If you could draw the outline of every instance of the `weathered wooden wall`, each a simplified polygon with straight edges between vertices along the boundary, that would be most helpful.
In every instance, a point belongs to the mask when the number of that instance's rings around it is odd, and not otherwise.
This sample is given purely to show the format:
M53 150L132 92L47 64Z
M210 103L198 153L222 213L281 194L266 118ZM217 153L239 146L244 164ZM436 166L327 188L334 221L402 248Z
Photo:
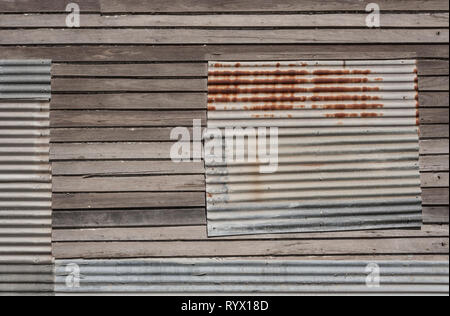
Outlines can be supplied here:
M381 29L365 28L365 2L357 0L340 1L320 0L243 0L239 1L215 0L78 0L82 13L80 29L65 29L65 1L45 0L0 1L0 59L48 58L53 60L53 96L51 106L51 158L53 162L54 255L58 258L183 257L247 257L367 259L391 259L395 258L448 260L449 176L449 47L449 6L447 0L377 0L383 11ZM425 227L420 231L388 231L239 237L212 239L206 238L205 189L202 163L176 164L169 161L170 129L175 126L192 126L192 119L206 120L207 60L222 60L396 59L416 57L419 61L420 88L421 155Z

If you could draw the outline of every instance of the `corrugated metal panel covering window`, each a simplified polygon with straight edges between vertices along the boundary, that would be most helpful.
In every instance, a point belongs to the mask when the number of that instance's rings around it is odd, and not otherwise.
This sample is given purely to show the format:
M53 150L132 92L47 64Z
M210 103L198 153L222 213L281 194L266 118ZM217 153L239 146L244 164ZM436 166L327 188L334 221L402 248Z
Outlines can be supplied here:
M212 159L218 153L206 151L206 164L208 227L210 236L269 233L329 231L418 227L422 224L419 164L418 85L416 60L394 60L389 61L337 61L271 62L259 63L253 62L231 63L213 62L209 63L208 132L225 138L227 128L243 128L235 134L247 135L245 143L232 144L222 140L223 153L244 145L245 161ZM258 127L278 127L278 167L275 173L261 173L260 167L266 163L261 160L250 138L258 133ZM256 160L248 160L248 154L256 156ZM258 134L263 137L269 145L270 137Z
M448 294L448 284L449 269L448 262L393 262L311 261L244 261L201 259L173 259L153 260L69 260L56 262L56 295L93 294L111 294L115 295L152 294L249 294L253 293L272 294L398 294Z
M50 61L30 60L32 61L0 61L0 294L32 293L51 293L53 289L53 272L51 250L51 173L49 161L49 115L50 83Z

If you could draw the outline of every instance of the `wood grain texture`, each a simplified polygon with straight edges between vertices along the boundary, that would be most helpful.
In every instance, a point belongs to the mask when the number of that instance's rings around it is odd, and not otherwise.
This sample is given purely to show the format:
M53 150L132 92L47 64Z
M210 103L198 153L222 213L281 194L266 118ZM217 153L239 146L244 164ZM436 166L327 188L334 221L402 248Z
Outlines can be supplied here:
M198 225L200 226L187 226L181 227L177 226L161 227L131 228L103 228L81 229L57 229L53 231L53 242L97 241L182 241L187 240L191 241L195 240L199 241L208 239L206 226ZM356 239L379 238L391 238L395 237L408 238L414 237L418 238L423 237L449 237L449 229L448 225L431 225L429 226L423 226L421 230L384 230L366 231L346 232L289 234L259 235L220 237L212 238L212 240L239 240L302 239L334 239L351 238Z
M186 207L205 207L205 194L202 192L150 192L148 193L76 193L72 194L54 193L52 199L53 209L63 210L66 209L94 209L123 208L163 208Z
M437 124L433 125L421 125L420 128L420 134L422 139L431 138L448 138L449 136L449 125L447 124Z
M419 110L420 118L420 123L423 124L447 124L448 126L449 120L449 108L423 108Z
M277 28L288 27L292 28L329 27L337 26L366 28L366 14L341 13L343 14L330 13L321 15L298 13L289 14L273 14L255 15L235 14L219 15L215 14L209 15L141 15L137 14L119 15L113 15L83 14L81 26L85 28L100 28L139 27L145 28L166 27L191 27L204 28L213 27L230 28L234 27L245 28ZM381 27L397 27L408 28L415 27L432 28L447 27L449 23L449 13L401 13L397 14L385 13L383 15ZM44 14L28 15L13 14L3 16L0 20L0 28L66 28L66 14Z
M366 4L356 0L349 0L344 2L335 0L304 0L300 1L294 0L282 0L275 3L270 0L256 0L252 1L248 0L241 1L201 0L153 0L149 1L133 0L125 2L120 0L100 0L102 12L162 12L216 12L271 11L354 11L365 11ZM385 10L393 11L398 10L441 10L448 11L448 2L437 0L400 0L395 1L383 0L376 2Z
M211 45L199 46L195 45L177 46L148 46L142 45L104 46L100 45L90 46L69 44L65 46L17 46L5 46L0 49L0 59L51 59L54 63L69 62L158 62L175 62L219 60L219 61L290 60L319 59L343 59L343 55L347 59L387 59L428 58L440 59L449 57L449 46L444 44L436 44L431 45L425 44L416 44L410 45L393 43L389 45L372 44L366 43L362 45L335 44L331 45L305 44L263 45Z
M202 208L157 209L142 209L138 210L128 209L122 210L118 209L110 210L94 210L96 211L83 210L73 211L75 210L65 211L54 210L53 215L53 228L89 228L108 227L112 228L125 227L151 227L172 225L176 226L197 225L206 225L206 211L204 207Z
M169 110L182 109L187 110L206 109L207 97L207 93L180 93L172 92L170 93L133 93L128 94L124 93L108 94L53 94L51 102L51 110L57 110L122 110ZM429 103L433 103L430 99Z
M447 76L431 76L429 77L420 77L419 80L419 90L422 91L448 91L449 89L449 77Z
M175 163L171 161L100 161L69 161L67 162L52 162L52 172L53 176L81 176L85 177L96 176L135 176L150 175L154 176L158 175L185 174L204 174L204 166L203 162L185 162Z
M172 63L150 64L109 64L85 65L63 64L52 64L52 76L58 76L91 77L190 77L207 76L207 64L202 62L200 63Z
M427 224L448 224L449 222L449 207L447 206L438 206L436 207L424 207L423 209L424 223Z
M449 155L432 155L428 156L423 156L419 158L420 167L421 171L425 172L428 171L437 171L435 172L444 171L449 171Z
M438 188L436 187L448 188L449 186L449 173L447 172L441 172L439 173L423 173L421 174L422 184L422 188Z
M66 177L58 176L54 176L52 180L53 188L53 193L80 192L88 193L93 192L140 192L175 191L194 191L205 192L205 180L203 175L180 175L168 176L154 176L116 177L99 177L93 176L89 177L81 176L72 176ZM431 186L435 186L439 183L436 178L429 177L427 183Z
M67 144L62 144L56 143L50 145L50 158L52 161L59 160L140 160L149 160L153 159L164 160L171 160L170 151L173 143L163 142L165 143L103 143L77 144L73 143Z
M206 122L206 111L117 111L109 110L107 111L52 111L50 117L50 124L52 128L85 127L122 127L126 126L137 127L176 127L180 126L193 127L193 120L200 120L204 126Z
M199 92L199 91L204 92L207 90L207 81L204 79L192 79L188 80L166 79L91 79L86 78L80 79L75 79L57 78L52 80L52 90L54 93L61 92L151 92L178 92L182 91Z
M449 204L449 191L448 187L446 188L423 188L422 191L422 195L423 205L428 206L448 206Z
M48 45L93 44L175 44L292 44L296 43L311 44L319 43L332 44L384 43L388 44L409 43L449 43L449 29L416 29L412 30L402 29L334 29L288 30L284 29L264 30L219 30L179 29L175 32L169 29L94 29L33 29L13 30L0 30L0 45L35 45L44 44Z
M449 93L447 92L421 92L419 96L419 103L421 107L448 107L449 105Z
M440 139L438 140L421 140L420 143L420 153L424 155L437 154L446 155L444 154L449 154L449 140L447 139Z
M53 253L56 258L124 258L159 257L221 257L244 256L284 256L288 255L309 256L338 255L342 256L355 255L383 255L406 254L412 253L417 254L444 254L448 253L449 238L414 238L394 239L379 239L359 240L335 239L331 242L327 240L294 240L282 241L278 240L256 241L241 240L237 241L223 241L177 242L112 242L54 243Z

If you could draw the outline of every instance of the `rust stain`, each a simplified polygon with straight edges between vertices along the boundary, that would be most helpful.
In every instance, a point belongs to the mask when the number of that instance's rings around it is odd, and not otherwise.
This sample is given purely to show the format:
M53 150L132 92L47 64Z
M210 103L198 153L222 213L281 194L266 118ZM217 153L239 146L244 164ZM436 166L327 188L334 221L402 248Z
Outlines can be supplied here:
M347 84L368 83L370 79L366 78L323 78L303 79L299 79L294 76L286 76L281 78L267 79L210 79L208 82L208 86L221 85L253 85L264 84L268 85L270 84L274 85L279 84L306 84L310 83L315 84L329 84L336 83Z
M364 112L366 113L361 113L361 117L366 118L372 118L384 116L382 114L374 113L368 113Z
M379 109L384 107L384 104L371 104L364 103L360 104L338 104L328 105L321 107L324 109L333 109L337 110L354 109Z
M235 66L237 68L239 68L243 65L240 63L236 63Z
M249 108L249 109L253 111L268 111L285 110L290 110L294 109L294 106L292 105L279 105L274 104L270 105L254 106L253 106ZM245 110L248 110L248 107L247 109Z
M420 126L420 120L418 117L416 120L416 125L419 126Z
M216 107L214 106L209 105L208 108L209 111L216 111Z
M290 86L284 87L279 87L275 86L271 87L251 88L243 88L235 87L233 88L229 86L223 87L212 86L208 89L210 94L248 94L271 93L290 93L288 92L306 93L310 92L314 93L339 92L337 93L346 92L369 92L380 91L380 87L341 87L337 86L331 87L323 87L303 88Z
M248 103L286 102L305 102L310 101L314 102L327 101L375 101L380 100L380 97L375 96L363 95L343 95L321 96L317 95L309 97L305 96L281 95L282 96L272 95L271 96L257 97L240 97L242 98L226 96L215 97L209 96L208 99L208 103L235 103L239 102Z

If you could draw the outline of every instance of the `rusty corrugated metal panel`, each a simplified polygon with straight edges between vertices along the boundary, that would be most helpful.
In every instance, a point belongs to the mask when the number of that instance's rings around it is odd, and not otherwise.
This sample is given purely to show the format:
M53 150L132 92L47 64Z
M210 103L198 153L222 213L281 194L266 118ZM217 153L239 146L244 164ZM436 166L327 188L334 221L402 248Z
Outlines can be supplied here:
M264 164L258 160L244 162L226 161L211 161L206 153L208 228L210 236L271 233L331 231L420 227L422 223L421 187L419 169L418 85L416 60L394 60L390 61L344 61L241 63L210 62L209 66L208 131L220 128L223 136L226 128L253 128L239 131L239 135L256 136L257 127L279 127L278 170L272 174L262 174L259 167ZM248 140L241 145L246 154L256 155L257 149L248 148ZM230 146L224 142L224 153Z
M51 170L49 162L49 119L50 107L49 103L50 79L50 67L48 61L0 61L0 85L1 89L0 114L0 295L21 293L34 294L50 294L53 290L53 274L51 250ZM39 89L29 88L31 83L39 85ZM11 84L16 88L12 93Z
M332 294L358 295L385 294L448 295L449 275L449 267L448 262L377 261L371 262L340 261L246 261L204 259L152 259L148 260L56 260L56 295L112 295L205 294L209 295L220 294L295 294L301 295Z

